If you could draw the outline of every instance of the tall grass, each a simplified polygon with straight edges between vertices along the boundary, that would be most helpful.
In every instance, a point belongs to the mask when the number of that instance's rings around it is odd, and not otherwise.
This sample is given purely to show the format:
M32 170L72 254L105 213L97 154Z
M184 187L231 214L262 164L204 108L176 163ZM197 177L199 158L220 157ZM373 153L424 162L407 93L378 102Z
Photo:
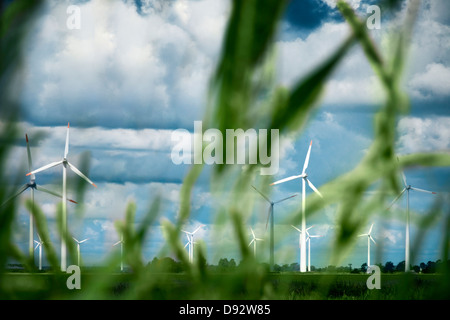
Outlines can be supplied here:
M383 89L385 98L374 117L374 138L365 156L352 170L321 186L323 200L314 195L307 198L307 218L329 206L337 207L338 226L330 263L337 266L351 249L352 239L371 216L379 214L386 197L386 192L375 193L368 198L366 191L377 187L385 191L399 192L398 176L402 169L413 166L437 167L450 165L450 155L446 153L417 153L399 157L395 153L396 125L399 116L408 114L409 100L401 85L410 40L420 1L409 0L404 22L399 29L389 35L389 51L381 53L372 40L363 20L357 16L345 1L338 1L337 7L351 29L350 35L315 69L289 88L278 85L274 77L275 39L287 2L264 0L234 0L228 21L219 62L211 80L202 129L217 128L224 134L226 129L249 128L279 129L281 134L300 136L308 118L314 110L320 107L320 99L328 80L353 46L360 46L371 65ZM219 277L205 268L205 249L201 244L194 262L190 264L185 250L181 243L181 226L189 219L193 189L203 169L203 165L192 165L182 184L180 195L180 212L175 222L162 221L167 240L167 247L187 267L184 275L167 274L165 269L149 270L142 258L142 248L148 228L160 214L159 198L151 205L144 219L137 227L134 218L137 204L129 203L123 221L116 224L118 233L123 234L125 245L125 260L133 272L123 275L112 274L120 260L116 254L105 261L105 270L94 276L84 275L83 290L73 293L61 287L62 274L57 271L49 280L31 276L26 291L21 284L4 284L5 265L8 258L13 258L23 263L29 271L36 271L33 263L12 243L12 230L16 204L12 202L0 208L0 298L78 298L183 299L187 298L198 299L333 298L338 275L318 279L319 290L295 291L295 284L281 286L255 259L248 248L245 224L252 211L253 202L246 197L252 184L262 187L270 182L270 177L259 176L260 165L215 165L212 170L211 191L215 196L226 197L228 205L219 209L214 214L218 230L231 226L243 261L235 272ZM3 124L1 128L0 165L0 179L4 180L7 155L17 134L15 122L21 114L4 110L17 110L14 100L8 94L8 83L18 66L26 25L37 11L41 1L19 1L12 3L2 14L1 37L1 96ZM38 231L46 243L45 251L53 270L59 270L55 251L50 243L44 214L39 207L27 202L27 208L35 217ZM444 212L446 205L437 201L430 215L439 215L449 227L450 217ZM437 282L438 289L434 291L449 296L449 275L445 272L443 281ZM298 225L301 214L300 208L290 213L288 222ZM448 261L449 241L447 232L442 247L443 261ZM393 291L389 298L416 297L405 295L405 290ZM422 220L419 237L423 237L427 230L429 219ZM9 189L4 186L0 189L0 202L8 197ZM403 289L410 284L411 278L405 274ZM74 255L75 249L71 246L68 253ZM285 293L280 293L280 288L287 288Z

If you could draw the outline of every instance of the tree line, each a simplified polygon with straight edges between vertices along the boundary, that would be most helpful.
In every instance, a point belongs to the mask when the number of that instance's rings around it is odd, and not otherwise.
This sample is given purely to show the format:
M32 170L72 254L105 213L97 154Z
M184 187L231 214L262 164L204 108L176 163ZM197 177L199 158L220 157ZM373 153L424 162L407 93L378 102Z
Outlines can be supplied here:
M180 273L186 270L184 263L175 260L169 257L159 258L156 257L146 265L148 269L156 271L162 271L176 273ZM429 261L426 263L422 262L418 265L411 266L411 270L417 273L425 273L425 274L441 272L450 272L450 260L444 262L439 259L436 261ZM335 266L331 265L319 268L311 265L311 272L338 273L367 273L367 263L363 263L359 268L349 264L346 266ZM241 262L237 263L235 259L221 258L216 265L207 263L203 260L203 267L212 272L232 272L238 270L241 266ZM396 265L391 261L387 261L384 265L381 263L376 264L380 269L382 273L387 273L404 272L405 268L405 261L401 261ZM299 263L292 263L282 265L274 264L273 272L294 272L299 271ZM265 268L269 271L270 269L269 264L265 263L261 263L261 266Z

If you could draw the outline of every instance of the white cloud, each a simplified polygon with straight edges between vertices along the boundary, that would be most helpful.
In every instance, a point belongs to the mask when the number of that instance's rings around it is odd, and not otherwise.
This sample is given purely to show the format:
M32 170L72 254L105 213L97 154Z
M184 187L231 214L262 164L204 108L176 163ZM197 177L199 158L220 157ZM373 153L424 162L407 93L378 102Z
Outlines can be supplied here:
M209 76L213 70L218 53L227 16L227 2L193 1L180 1L160 9L155 3L147 1L143 7L144 16L139 14L134 3L115 2L107 3L97 0L93 0L79 5L81 12L81 30L69 30L65 23L67 16L64 3L52 3L38 20L34 32L27 45L29 52L25 61L25 88L23 96L26 114L40 124L56 122L69 119L110 126L140 127L186 125L201 115Z
M446 96L450 95L450 69L442 64L438 63L431 63L426 66L426 70L422 73L416 73L408 83L413 95L413 97L426 99L427 98L432 98Z
M360 5L361 1L362 0L347 0L347 3L354 9L358 9ZM329 7L335 9L333 8L337 8L336 7L338 0L321 0L321 1L326 3Z
M441 117L428 118L406 117L401 119L398 124L398 133L399 131L398 145L399 153L404 154L427 151L437 151L450 150L450 117Z

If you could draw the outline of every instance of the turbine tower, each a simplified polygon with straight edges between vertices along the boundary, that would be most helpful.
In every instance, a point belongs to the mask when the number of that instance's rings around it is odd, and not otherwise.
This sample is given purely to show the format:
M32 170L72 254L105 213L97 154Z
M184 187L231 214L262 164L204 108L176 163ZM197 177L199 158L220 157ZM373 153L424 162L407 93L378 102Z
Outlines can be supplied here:
M312 228L314 226L312 226L306 229L307 237L306 241L308 242L308 272L312 271L311 270L311 262L310 264L311 257L310 248L311 238L315 238L322 237L319 235L310 235L308 231L308 230Z
M278 203L282 202L293 197L297 196L297 194L295 194L277 201L273 201L271 200L265 195L255 187L252 185L253 188L270 204L269 209L266 225L266 230L270 218L270 261L270 270L273 270L274 262L274 205Z
M194 235L198 230L204 226L205 225L200 225L200 226L196 228L193 232L190 232L182 230L181 231L185 233L188 239L188 241L184 247L188 246L189 262L191 263L193 262L194 244Z
M371 232L374 224L372 224L370 228L368 233L359 235L358 237L367 236L368 246L368 250L367 267L369 268L371 266L370 261L370 241L373 241L374 244L376 244L375 241L371 235Z
M42 270L42 246L44 243L41 239L39 235L38 234L39 240L40 241L34 240L35 244L36 242L36 247L33 249L36 250L39 246L39 270Z
M87 238L85 239L80 241L78 240L74 237L72 237L77 243L77 262L79 267L81 266L80 263L80 244L87 241L89 239Z
M65 147L64 156L62 160L48 164L27 174L27 175L33 175L37 173L62 164L63 169L62 186L62 223L61 246L61 270L65 273L67 266L67 260L66 256L67 252L66 242L67 232L67 208L66 204L67 194L66 185L67 167L68 167L79 176L89 183L95 187L98 187L88 178L72 164L67 160L67 156L69 151L69 129L70 125L68 122L67 130Z
M313 238L322 237L319 235L310 235L308 231L308 230L312 228L314 226L311 226L306 229L306 232L307 236L306 240L308 243L308 271L311 271L310 256L310 239ZM301 257L301 235L302 231L298 228L292 225L290 225L300 233L299 237L299 241L300 255Z
M287 178L279 180L270 185L274 185L286 182L292 180L302 178L302 222L301 229L302 231L300 235L301 239L300 244L301 250L300 255L301 253L300 260L300 272L306 272L306 216L305 212L306 196L305 184L308 183L309 187L321 197L323 196L317 189L310 181L306 172L309 162L310 155L312 143L311 140L309 147L304 164L301 175L291 176Z
M386 210L389 210L396 201L406 192L407 196L406 203L406 219L405 242L405 272L410 272L410 223L409 200L409 194L410 190L418 191L424 193L437 194L434 192L413 187L407 183L406 178L403 172L401 172L404 185L404 189L400 193L391 203Z
M3 203L2 206L18 196L28 189L30 189L31 194L31 198L33 207L34 207L34 190L38 190L60 198L63 197L59 194L49 190L39 185L37 185L35 175L31 173L30 177L30 181L22 186L20 189ZM29 254L31 258L35 249L33 244L34 238L34 220L33 215L34 214L30 213L29 220ZM28 168L30 172L32 169L32 158L30 150L29 140L27 134L25 134L27 148ZM69 199L67 200L71 202L76 203L76 201Z
M256 259L256 242L259 241L263 241L263 239L257 238L256 237L254 232L252 228L251 227L252 239L249 244L248 246L252 246L251 245L253 242L254 250L254 255Z
M119 244L122 246L120 246L121 254L121 258L120 271L123 271L123 245L124 241L123 239L123 235L121 235L121 239L117 242L114 244L112 245L115 246Z

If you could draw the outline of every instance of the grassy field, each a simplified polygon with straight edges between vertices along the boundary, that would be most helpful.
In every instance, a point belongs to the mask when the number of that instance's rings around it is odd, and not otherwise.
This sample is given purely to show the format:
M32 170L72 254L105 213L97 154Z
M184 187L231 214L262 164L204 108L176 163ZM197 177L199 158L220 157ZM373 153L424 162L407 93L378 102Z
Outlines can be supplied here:
M2 299L135 299L179 300L190 299L239 300L252 299L260 294L265 299L278 300L311 300L334 299L340 300L395 299L450 299L449 295L440 285L446 280L442 274L381 274L381 289L367 289L366 282L369 276L362 274L326 274L270 273L265 275L265 279L261 279L264 285L260 287L247 287L247 280L239 273L210 274L200 287L187 274L156 273L149 276L147 283L142 283L132 274L114 274L86 273L81 276L81 290L69 290L66 285L66 281L69 276L64 274L41 273L37 274L27 273L5 273L4 279Z
M373 140L359 163L349 171L321 185L322 198L310 196L306 203L307 218L328 207L336 207L336 232L330 265L338 265L350 250L352 241L367 222L384 211L388 192L398 194L400 171L412 167L444 167L450 165L450 156L447 151L416 153L397 156L397 118L408 114L410 103L403 85L408 49L419 5L417 1L408 1L403 20L383 39L380 48L372 39L364 20L355 13L346 1L337 1L337 8L351 30L348 37L327 55L310 73L303 75L289 88L276 81L273 55L277 35L287 2L263 0L233 1L217 67L212 75L203 120L203 129L216 128L225 134L227 129L267 128L279 130L280 134L295 137L301 136L308 119L319 107L328 80L355 46L361 47L383 93L373 118ZM0 299L256 299L450 299L449 275L381 274L381 289L369 290L366 285L367 275L268 273L258 267L247 241L247 223L254 205L248 201L247 193L254 180L257 187L270 184L270 177L260 177L261 164L227 166L217 164L212 169L210 191L213 196L230 194L221 201L228 205L215 213L218 227L231 227L243 261L243 267L237 272L225 274L208 272L205 267L205 250L199 244L198 257L191 264L181 241L183 227L192 217L191 207L194 188L205 169L205 165L193 165L184 177L180 190L176 221L161 220L169 251L188 268L185 274L156 273L147 269L142 257L146 232L163 215L160 196L147 208L151 208L136 222L136 203L129 202L123 219L115 223L116 231L124 238L124 261L134 273L116 274L109 272L119 264L119 257L113 257L107 272L81 272L81 289L68 290L66 283L69 275L64 273L10 273L4 268L10 258L25 266L27 270L33 270L33 264L15 243L14 221L19 204L12 201L0 208ZM13 2L3 13L0 31L0 79L0 102L2 113L0 132L0 177L3 183L0 189L0 203L6 202L13 193L8 187L25 178L21 172L15 180L7 176L9 156L17 137L23 137L16 124L21 122L20 98L21 90L12 76L21 72L22 44L43 1L23 0ZM60 270L56 250L52 247L45 214L37 204L27 201L26 206L36 223L36 230L43 240L47 259L53 270ZM432 221L442 213L442 223L450 228L449 208L443 200L438 200L418 224L419 240L424 236ZM448 261L450 243L447 231L442 243L442 261ZM290 213L290 224L299 224L302 211L298 208ZM390 0L391 8L383 7L397 15L396 9L404 2L398 0ZM79 186L76 199L83 199L84 189ZM62 219L62 206L58 206L56 217ZM69 255L75 256L74 245L68 247ZM59 226L59 234L72 240ZM375 192L368 199L366 191L383 191ZM266 141L264 146L269 150L272 142ZM222 154L227 152L224 144Z

